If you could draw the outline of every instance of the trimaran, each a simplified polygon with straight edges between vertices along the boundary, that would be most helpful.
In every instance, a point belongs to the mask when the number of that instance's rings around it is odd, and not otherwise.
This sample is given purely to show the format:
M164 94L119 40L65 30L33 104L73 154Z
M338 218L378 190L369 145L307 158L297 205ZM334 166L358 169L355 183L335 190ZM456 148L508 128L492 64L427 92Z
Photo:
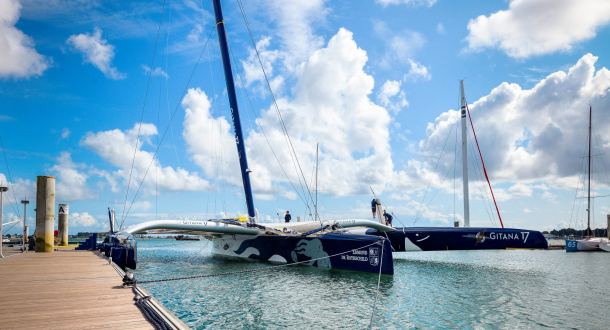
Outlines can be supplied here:
M110 233L102 245L107 255L113 257L113 261L123 267L135 268L137 260L135 235L149 233L173 233L201 235L212 242L212 254L221 256L245 258L282 263L296 263L317 267L378 273L390 275L394 273L392 252L414 251L493 249L520 248L547 248L547 242L540 232L516 229L496 228L469 228L469 215L466 146L466 103L462 86L462 106L461 110L463 143L465 227L414 227L394 228L387 226L382 222L360 219L313 221L290 223L259 224L252 194L248 165L227 42L220 0L213 0L216 23L239 160L248 214L248 218L226 219L214 219L206 221L172 220L157 220L140 223L117 231L114 225L114 211L110 212Z

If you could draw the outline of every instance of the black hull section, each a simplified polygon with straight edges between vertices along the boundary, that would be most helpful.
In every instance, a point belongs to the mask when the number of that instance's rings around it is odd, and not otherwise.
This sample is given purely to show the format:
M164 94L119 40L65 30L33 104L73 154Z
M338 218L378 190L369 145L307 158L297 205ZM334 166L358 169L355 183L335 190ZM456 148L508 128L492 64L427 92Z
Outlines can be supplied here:
M329 233L318 237L267 236L223 235L219 238L214 239L213 253L221 256L254 259L265 261L288 263L302 262L301 265L311 266L323 268L379 273L381 268L381 274L394 275L391 244L387 239L380 237L342 233Z
M396 228L396 231L392 232L383 233L373 229L366 230L367 234L376 236L387 237L391 242L394 252L423 251L458 250L514 249L544 249L548 248L548 243L542 234L538 231L518 229L500 228L430 227L406 227L404 228Z

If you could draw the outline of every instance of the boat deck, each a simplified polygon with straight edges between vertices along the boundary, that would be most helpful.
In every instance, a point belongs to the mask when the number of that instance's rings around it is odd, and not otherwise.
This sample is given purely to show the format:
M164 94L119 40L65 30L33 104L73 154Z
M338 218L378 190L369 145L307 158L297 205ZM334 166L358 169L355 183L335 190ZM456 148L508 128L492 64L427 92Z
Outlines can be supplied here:
M11 248L6 248L4 254L6 258L0 259L0 312L3 328L36 329L100 329L107 328L130 329L154 329L134 303L134 294L131 289L122 289L122 278L100 253L88 251L62 250L51 253L33 253L19 254L11 253Z

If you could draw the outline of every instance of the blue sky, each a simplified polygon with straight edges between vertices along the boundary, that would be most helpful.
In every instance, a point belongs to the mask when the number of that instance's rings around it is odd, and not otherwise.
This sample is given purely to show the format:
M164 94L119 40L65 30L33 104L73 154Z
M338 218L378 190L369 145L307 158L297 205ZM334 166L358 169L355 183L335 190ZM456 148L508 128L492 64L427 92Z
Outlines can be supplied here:
M369 218L370 185L403 223L434 226L449 225L462 214L461 163L453 169L460 78L465 80L466 97L505 226L545 230L583 224L582 198L574 204L587 128L588 102L593 104L595 133L594 154L594 192L607 196L608 182L604 165L610 161L605 152L610 148L609 67L610 9L605 1L576 2L547 0L482 1L404 0L354 1L256 1L242 2L303 172L295 169L236 0L222 2L230 46L235 57L234 70L239 87L238 93L255 194L255 205L265 222L286 211L305 217L303 177L311 184L316 144L320 143L319 208L324 219ZM121 2L0 0L0 71L0 128L16 196L34 199L36 175L57 176L57 203L69 203L73 221L69 232L105 229L107 207L115 208L120 220L124 205L130 205L172 113L176 114L125 223L130 224L158 218L204 219L245 213L218 44L214 30L183 99L182 93L213 26L212 1ZM477 165L470 164L471 224L483 226L499 225L489 204L485 204L486 184L477 180ZM610 209L609 198L598 198L594 207L596 223L601 228ZM127 203L125 197L138 129L141 133ZM5 200L5 222L18 212ZM34 203L28 207L28 224L33 227ZM0 173L8 180L7 165L0 161ZM280 162L280 168L262 132L261 126Z

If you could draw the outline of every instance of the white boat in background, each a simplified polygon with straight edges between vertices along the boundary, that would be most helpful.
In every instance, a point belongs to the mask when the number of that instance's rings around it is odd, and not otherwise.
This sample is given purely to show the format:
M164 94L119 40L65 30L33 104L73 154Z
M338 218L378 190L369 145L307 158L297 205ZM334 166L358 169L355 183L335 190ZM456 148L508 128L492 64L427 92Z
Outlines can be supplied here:
M587 217L588 219L586 233L587 238L579 240L570 239L566 239L566 252L587 251L597 251L601 248L600 245L604 243L604 250L609 249L608 244L610 241L608 238L599 237L595 237L595 231L592 230L590 226L591 220L591 158L592 120L592 108L590 105L589 118L588 143L588 179L587 212Z

